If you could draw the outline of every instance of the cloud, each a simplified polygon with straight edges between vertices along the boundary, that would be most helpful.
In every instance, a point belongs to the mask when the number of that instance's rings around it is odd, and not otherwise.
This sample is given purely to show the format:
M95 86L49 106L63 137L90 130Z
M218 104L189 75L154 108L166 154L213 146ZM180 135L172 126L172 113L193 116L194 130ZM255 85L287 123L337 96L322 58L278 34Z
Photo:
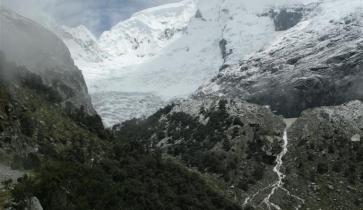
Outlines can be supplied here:
M137 11L162 4L179 1L181 0L1 0L3 5L14 10L23 15L32 18L38 18L41 13L44 16L48 16L57 21L58 23L70 26L84 25L97 35L113 26L120 21L125 19Z

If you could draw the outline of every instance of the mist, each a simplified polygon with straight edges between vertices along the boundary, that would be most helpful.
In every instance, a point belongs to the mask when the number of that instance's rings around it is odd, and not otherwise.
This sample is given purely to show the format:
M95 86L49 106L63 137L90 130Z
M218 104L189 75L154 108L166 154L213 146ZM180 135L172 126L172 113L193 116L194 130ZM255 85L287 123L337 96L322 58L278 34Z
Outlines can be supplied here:
M173 2L177 2L179 0L106 0L102 1L96 0L23 0L2 0L2 5L13 10L22 15L32 19L38 22L49 21L45 19L58 22L60 24L72 27L80 25L84 25L92 31L97 36L104 31L109 29L114 25L123 20L129 17L134 13L140 10L162 4Z

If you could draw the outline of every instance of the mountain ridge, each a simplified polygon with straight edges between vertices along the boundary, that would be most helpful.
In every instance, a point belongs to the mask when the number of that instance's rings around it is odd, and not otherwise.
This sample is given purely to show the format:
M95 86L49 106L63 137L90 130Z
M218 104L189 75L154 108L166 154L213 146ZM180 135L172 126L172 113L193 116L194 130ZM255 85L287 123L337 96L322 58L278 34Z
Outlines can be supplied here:
M83 71L92 94L99 95L109 92L119 92L119 96L114 98L114 104L119 103L117 111L108 108L107 104L99 104L96 108L105 119L108 125L129 119L119 115L119 119L111 119L106 116L112 115L117 116L118 111L123 109L127 112L136 112L136 110L131 110L120 103L120 99L129 103L139 103L142 107L150 103L157 106L176 98L185 98L197 90L199 86L211 79L218 71L221 67L238 63L240 59L259 50L266 45L278 35L274 27L273 17L261 15L271 9L285 4L306 3L298 1L291 2L285 1L278 1L274 3L261 0L253 4L247 4L243 2L230 0L222 1L193 1L187 0L173 5L178 5L178 11L170 9L171 14L179 14L181 9L188 17L182 21L179 34L169 43L154 55L144 57L141 63L134 63L134 59L129 57L125 54L125 61L110 57L103 62L95 63L86 63L80 60L76 62ZM127 96L132 93L150 96L137 101ZM104 33L118 37L119 32L117 25L113 29ZM143 16L153 19L148 13L149 9L138 13L134 16ZM153 8L153 12L170 8L170 4ZM142 115L149 116L155 109L141 110ZM124 37L105 48L114 48L115 44L124 42ZM132 17L118 24L122 26L136 18ZM162 99L158 102L151 102L147 98L153 97ZM133 38L126 38L131 42L138 45ZM121 50L132 51L131 46ZM167 24L169 28L174 28L173 24ZM106 34L100 38L106 41ZM154 24L163 25L156 20ZM76 49L73 54L78 54ZM161 36L165 35L163 30ZM141 30L136 27L134 30ZM69 46L72 53L72 46ZM146 49L145 53L150 52ZM107 42L111 43L112 39Z
M255 54L239 63L224 69L210 82L200 88L196 95L226 95L232 97L238 97L257 104L268 105L275 111L288 117L297 117L304 109L328 105L337 105L355 99L362 99L362 53L362 40L360 36L363 32L361 2L357 1L351 2L351 6L345 6L343 1L322 2L308 17L289 30L285 31L274 43L264 50ZM335 15L335 11L331 8L341 8L339 15Z

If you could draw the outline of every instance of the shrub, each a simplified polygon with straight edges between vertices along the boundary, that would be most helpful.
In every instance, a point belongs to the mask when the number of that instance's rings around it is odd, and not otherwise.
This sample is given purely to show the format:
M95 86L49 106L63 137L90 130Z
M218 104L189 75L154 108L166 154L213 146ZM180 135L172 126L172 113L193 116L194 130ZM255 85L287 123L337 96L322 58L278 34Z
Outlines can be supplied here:
M317 172L320 174L324 174L328 172L329 170L328 164L324 163L318 163L317 168Z
M35 124L34 120L33 120L30 118L26 116L23 116L20 120L20 127L23 134L29 137L32 137L34 133L36 128L36 124Z
M17 209L24 209L26 205L26 201L30 199L33 196L34 186L35 185L34 180L27 175L24 175L24 176L20 178L17 180L18 182L11 191L12 196L15 201L17 204Z

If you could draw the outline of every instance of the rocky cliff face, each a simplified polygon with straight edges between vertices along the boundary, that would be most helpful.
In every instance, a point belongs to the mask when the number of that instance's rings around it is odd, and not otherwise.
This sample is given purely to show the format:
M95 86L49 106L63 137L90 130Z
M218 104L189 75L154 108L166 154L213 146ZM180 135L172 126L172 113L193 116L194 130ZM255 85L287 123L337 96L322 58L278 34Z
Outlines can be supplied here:
M268 105L277 113L290 117L296 117L305 109L319 106L340 104L351 100L363 98L363 63L363 43L362 39L363 15L360 1L354 1L348 6L342 1L323 2L308 9L306 14L300 11L272 13L275 19L276 29L285 29L293 23L300 20L298 24L284 32L273 44L262 51L244 60L238 65L231 66L224 69L208 84L200 88L198 95L222 95L241 98L254 103ZM279 22L279 16L291 16L292 20L288 22ZM339 8L339 13L335 13L333 8Z
M32 72L40 76L45 84L57 90L61 96L64 107L67 105L77 109L81 107L89 113L95 114L87 88L81 72L75 65L66 46L56 35L34 22L6 9L0 8L0 15L1 24L0 37L0 50L4 53L8 60L25 67Z
M91 133L104 129L101 120L93 109L86 85L80 70L74 64L69 52L64 44L56 35L39 25L2 7L0 13L1 28L0 35L0 161L12 166L13 168L30 169L38 167L42 159L53 158L67 149L69 145L75 146L77 139L88 139L83 142L85 147L98 138ZM79 133L79 138L72 135Z

